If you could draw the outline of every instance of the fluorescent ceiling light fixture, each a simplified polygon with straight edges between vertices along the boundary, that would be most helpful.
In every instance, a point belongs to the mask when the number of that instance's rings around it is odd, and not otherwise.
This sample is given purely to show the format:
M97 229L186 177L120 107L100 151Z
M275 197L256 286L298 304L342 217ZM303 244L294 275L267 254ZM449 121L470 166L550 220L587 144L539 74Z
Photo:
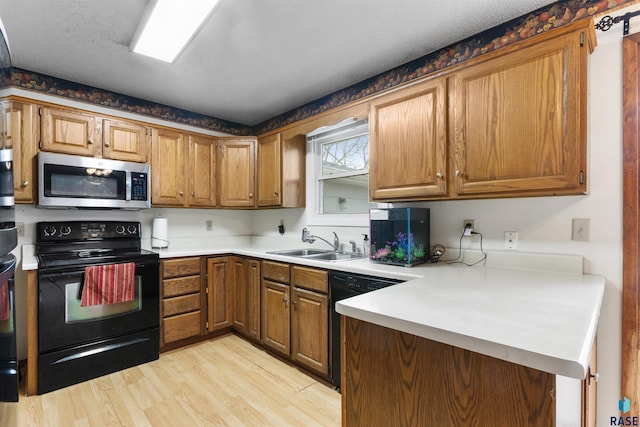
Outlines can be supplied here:
M145 19L142 20L137 32L137 37L133 39L132 48L133 52L152 57L167 62L173 62L178 55L190 41L213 9L218 0L157 0L151 2Z

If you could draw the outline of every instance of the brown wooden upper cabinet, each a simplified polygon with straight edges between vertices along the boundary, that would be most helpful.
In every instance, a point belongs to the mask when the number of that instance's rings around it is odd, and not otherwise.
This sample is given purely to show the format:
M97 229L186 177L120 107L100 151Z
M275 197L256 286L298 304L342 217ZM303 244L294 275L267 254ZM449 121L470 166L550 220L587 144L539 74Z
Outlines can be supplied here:
M595 36L592 22L584 20L470 60L442 74L373 99L370 111L370 199L376 201L423 200L506 197L522 197L538 195L580 194L586 193L586 135L587 60L595 45Z
M167 129L158 128L153 130L152 145L152 163L151 167L152 181L152 202L153 206L196 207L216 207L216 139L208 136L184 133Z
M263 136L257 139L257 207L305 207L305 173L306 139L304 135L297 135L285 138L279 133Z
M2 101L2 109L6 134L6 144L13 149L14 160L13 164L14 174L14 197L16 202L32 203L34 199L34 158L37 151L36 142L38 138L38 132L37 107L33 104L11 101Z
M281 140L281 133L271 135L257 139L258 147L257 170L258 173L257 182L258 195L257 206L280 206L282 201L282 195L281 174L282 168L281 149L282 145Z
M41 107L40 111L41 119L41 141L40 148L45 151L94 157L100 157L117 160L140 162L147 162L149 128L142 125L127 121L106 119L94 114L77 110L71 110L48 107Z
M220 199L220 205L224 207L255 207L255 184L256 158L255 154L256 148L256 137L226 137L218 139L218 180Z
M447 154L446 131L446 83L443 77L418 84L372 101L370 115L369 162L369 188L371 200L421 199L446 194Z
M137 162L147 162L148 158L147 154L148 150L148 137L150 133L150 129L144 126L135 123L105 119L103 122L103 141L102 156L106 158L117 160Z
M587 65L588 55L592 50L592 32L583 23L578 31L569 32L462 69L449 77L450 136L453 147L455 192L459 196L487 197L568 194L580 194L586 192L586 125Z
M188 146L185 140L185 135L179 132L162 129L154 129L152 140L152 161L151 165L152 185L152 205L185 206L187 200L185 194L187 190Z

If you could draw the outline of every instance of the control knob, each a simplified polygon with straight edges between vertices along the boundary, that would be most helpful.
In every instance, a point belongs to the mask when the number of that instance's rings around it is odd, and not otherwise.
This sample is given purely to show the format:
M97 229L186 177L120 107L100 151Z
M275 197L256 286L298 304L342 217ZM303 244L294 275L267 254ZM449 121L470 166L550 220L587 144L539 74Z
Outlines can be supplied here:
M127 231L128 229L128 233L132 235L137 234L137 227L133 225L129 225Z
M60 235L63 236L69 235L72 231L71 227L67 226L62 226L60 230Z
M54 226L46 226L45 228L44 226L43 233L45 237L47 237L54 236L57 230L56 229Z
M123 225L120 225L116 226L116 233L120 234L124 234L125 232L125 227Z

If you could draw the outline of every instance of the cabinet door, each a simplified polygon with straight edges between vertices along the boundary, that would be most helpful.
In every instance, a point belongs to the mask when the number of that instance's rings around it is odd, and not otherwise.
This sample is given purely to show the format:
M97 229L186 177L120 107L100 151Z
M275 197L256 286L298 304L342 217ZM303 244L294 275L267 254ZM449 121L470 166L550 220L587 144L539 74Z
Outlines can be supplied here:
M371 103L369 151L369 180L371 200L421 199L446 194L447 157L446 128L446 86L444 78L427 81L381 98Z
M539 194L580 194L586 190L586 74L588 47L581 44L580 33L572 33L466 68L452 75L449 83L450 95L451 137L454 142L456 191L458 195L490 196L507 193L522 196Z
M152 162L151 166L152 184L152 204L157 205L180 206L185 206L185 198L188 148L182 133L161 129L154 129L152 137Z
M189 206L210 207L216 206L216 143L215 138L196 135L189 135L189 184L190 188L189 193Z
M148 139L149 128L138 124L128 122L105 119L103 122L103 157L116 160L139 162L147 162Z
M328 307L328 296L315 292L293 287L291 300L292 308L291 318L292 350L292 358L304 365L326 376L329 372L328 358L329 354L328 325L329 320Z
M34 194L33 185L35 172L33 168L36 153L37 129L37 107L32 104L25 104L11 101L7 101L4 109L7 135L7 145L13 149L14 163L13 161L14 173L14 197L16 202L32 203L34 199Z
M281 144L280 133L258 139L257 170L257 179L258 195L257 206L280 206L282 200L281 181L282 163Z
M208 331L216 331L233 325L233 285L230 277L227 257L208 258L207 263L208 279L207 277L208 289Z
M259 341L261 337L261 332L260 328L261 324L261 262L258 260L247 260L246 267L246 274L245 278L247 286L248 297L247 318L247 332L248 336Z
M232 257L233 279L234 290L233 295L234 296L233 325L234 329L243 335L247 335L248 315L248 285L244 259L242 258Z
M271 281L267 279L262 279L262 308L261 317L262 343L267 346L287 356L291 355L290 354L290 286Z
M100 122L96 116L89 114L68 110L62 110L44 107L40 109L41 121L41 150L47 151L88 156L92 157L101 153Z
M255 203L255 139L220 139L218 145L219 167L219 179L220 201L221 206L230 207L254 207Z

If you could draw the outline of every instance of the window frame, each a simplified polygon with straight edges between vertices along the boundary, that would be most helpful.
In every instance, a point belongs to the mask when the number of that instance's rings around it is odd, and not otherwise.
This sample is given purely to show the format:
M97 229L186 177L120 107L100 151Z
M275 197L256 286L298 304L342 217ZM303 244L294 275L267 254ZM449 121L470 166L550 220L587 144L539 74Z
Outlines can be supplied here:
M345 128L348 132L352 127L354 133L350 137L369 133L368 118L357 120L352 117L332 126L321 127L307 134L307 183L306 187L307 224L322 226L368 226L369 220L369 213L322 213L322 194L320 189L321 181L337 178L369 174L370 172L367 165L366 173L360 172L347 172L322 176L322 144L332 141L323 141L318 135L325 134ZM365 123L367 127L365 131L360 129ZM388 204L374 204L374 207ZM341 141L337 137L334 142ZM368 189L366 198L369 199Z

